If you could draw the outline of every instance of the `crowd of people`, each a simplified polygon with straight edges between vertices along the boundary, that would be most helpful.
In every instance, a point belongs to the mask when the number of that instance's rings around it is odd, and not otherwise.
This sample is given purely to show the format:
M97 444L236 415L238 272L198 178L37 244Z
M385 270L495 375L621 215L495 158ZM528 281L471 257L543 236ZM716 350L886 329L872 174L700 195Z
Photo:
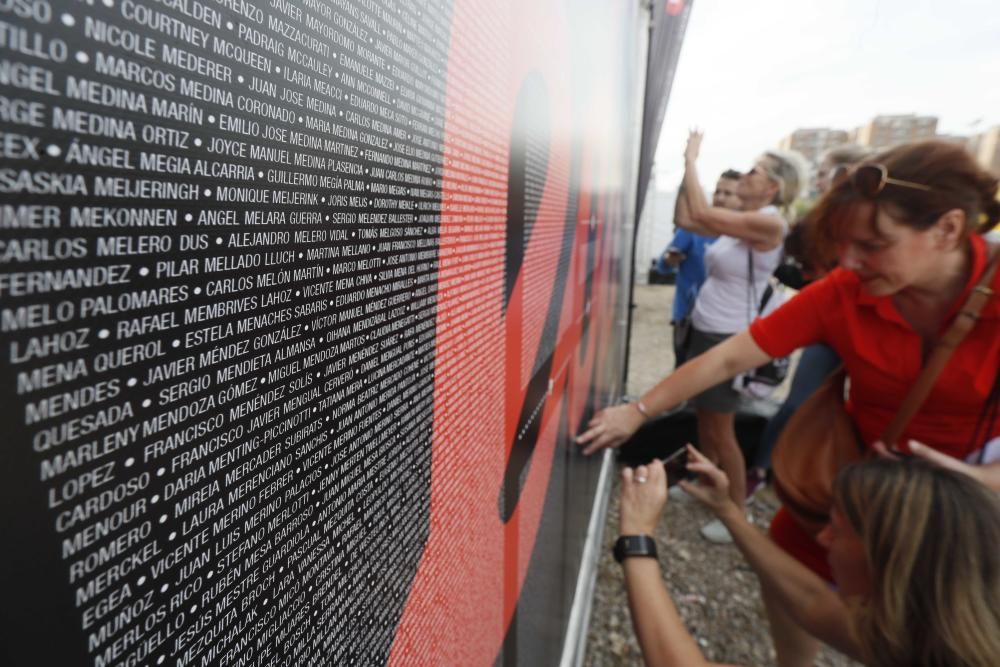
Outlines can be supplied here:
M698 448L688 447L688 471L698 478L668 488L662 462L622 470L621 534L614 553L623 565L635 630L647 665L709 665L681 621L660 575L653 534L668 499L695 498L718 517L701 531L708 541L733 541L758 575L779 667L812 665L822 641L870 666L985 666L1000 664L1000 273L1000 242L988 234L1000 221L997 176L980 168L962 147L938 141L902 145L874 155L850 146L829 152L819 165L815 187L820 196L803 219L790 224L790 207L809 183L803 158L791 152L766 151L746 173L725 172L710 204L700 187L696 166L702 135L693 131L684 154L685 174L674 215L679 231L664 260L680 266L673 316L677 368L634 402L600 410L577 439L587 454L624 444L646 420L688 401L697 417ZM802 348L788 399L768 425L749 474L732 421L747 393L745 379ZM743 509L749 480L760 480L770 466L781 505L765 536L748 522ZM782 303L778 279L798 291Z

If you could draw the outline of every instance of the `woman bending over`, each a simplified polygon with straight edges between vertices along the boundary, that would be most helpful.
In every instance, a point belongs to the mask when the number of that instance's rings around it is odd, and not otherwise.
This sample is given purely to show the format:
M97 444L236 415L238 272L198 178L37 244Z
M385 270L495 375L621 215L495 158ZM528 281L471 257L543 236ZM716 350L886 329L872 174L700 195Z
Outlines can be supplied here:
M700 475L699 483L681 482L687 491L709 507L729 529L737 546L758 575L762 589L796 617L809 632L836 649L872 667L994 667L1000 655L1000 503L1000 498L967 476L920 460L902 462L880 459L845 467L837 478L832 522L818 537L828 549L836 589L780 549L746 520L742 508L730 499L727 476L690 446L688 468ZM622 560L633 623L648 667L699 667L709 665L682 622L662 579L657 559L626 555ZM622 536L653 535L668 497L662 463L655 460L649 465L623 471L620 527Z

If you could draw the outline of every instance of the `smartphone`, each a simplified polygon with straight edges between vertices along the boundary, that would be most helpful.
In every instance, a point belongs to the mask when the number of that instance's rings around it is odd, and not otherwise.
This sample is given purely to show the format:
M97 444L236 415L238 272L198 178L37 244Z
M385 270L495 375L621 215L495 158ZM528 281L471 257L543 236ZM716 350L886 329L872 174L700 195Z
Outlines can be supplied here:
M918 458L915 454L894 448L886 448L890 453L900 461L905 461L914 460Z
M688 479L690 475L687 468L687 462L688 456L687 447L681 447L680 449L668 457L662 460L667 474L667 487L673 486L683 479Z

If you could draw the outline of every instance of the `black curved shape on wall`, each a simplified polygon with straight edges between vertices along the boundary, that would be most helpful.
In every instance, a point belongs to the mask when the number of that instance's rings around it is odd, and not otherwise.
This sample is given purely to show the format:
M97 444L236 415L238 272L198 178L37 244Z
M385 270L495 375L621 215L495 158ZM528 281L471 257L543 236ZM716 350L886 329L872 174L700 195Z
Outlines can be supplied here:
M504 309L508 306L521 271L526 248L530 245L544 188L544 176L548 166L550 133L548 96L543 77L537 72L528 75L521 86L515 106L509 153L507 205L506 209L507 227L506 231Z
M502 522L509 521L517 507L540 432L541 419L549 393L548 383L552 367L558 326L566 290L576 228L577 192L580 171L578 159L571 165L570 186L560 242L560 249L555 277L546 312L539 345L532 366L532 375L522 398L517 424L498 499L498 509ZM544 187L529 190L525 185L530 173L540 174L547 163L547 146L539 142L549 139L547 109L544 105L544 82L540 75L532 74L523 83L519 97L512 136L512 145L518 145L517 160L512 148L509 181L514 185L508 193L507 284L510 290L507 296L507 303L519 278L525 284L526 278L521 272L524 250L528 245ZM525 242L519 245L511 243L519 223L525 226ZM520 383L520 377L507 377L506 382ZM510 335L520 336L520 331Z

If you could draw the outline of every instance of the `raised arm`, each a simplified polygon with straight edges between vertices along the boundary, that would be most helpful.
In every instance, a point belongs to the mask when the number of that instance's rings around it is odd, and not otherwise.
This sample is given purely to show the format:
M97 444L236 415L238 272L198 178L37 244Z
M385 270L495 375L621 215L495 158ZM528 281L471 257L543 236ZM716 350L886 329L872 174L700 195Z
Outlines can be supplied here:
M707 227L696 222L691 215L690 206L686 193L687 186L682 182L675 201L674 218L675 225L678 227L700 235L713 238L720 235ZM700 185L697 186L700 193Z
M702 134L697 131L691 131L685 153L685 172L683 183L687 210L692 230L697 227L714 236L725 235L744 240L757 250L769 250L777 247L782 243L786 230L786 226L782 218L776 215L764 214L754 211L732 211L724 208L711 206L704 194L699 183L696 165Z

